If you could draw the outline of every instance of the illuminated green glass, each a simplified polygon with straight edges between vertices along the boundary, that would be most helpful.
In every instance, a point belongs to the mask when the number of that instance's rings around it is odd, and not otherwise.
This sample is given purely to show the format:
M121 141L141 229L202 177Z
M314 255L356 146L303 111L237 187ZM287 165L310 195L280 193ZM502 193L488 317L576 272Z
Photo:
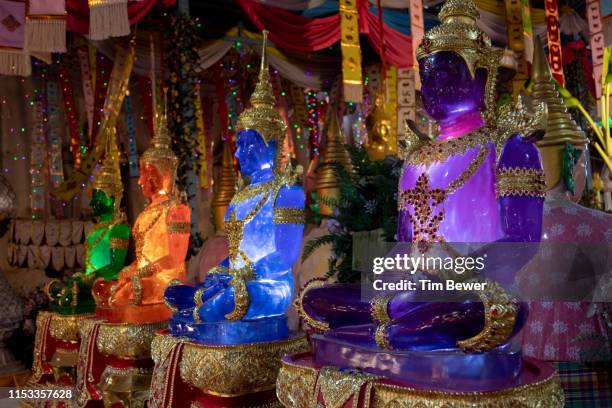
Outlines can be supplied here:
M65 283L58 280L51 281L47 288L47 294L50 300L51 309L62 314L76 314L89 313L95 311L95 303L91 293L91 288L94 281L99 278L107 280L116 279L125 262L130 234L130 229L123 218L115 208L115 197L106 195L102 190L94 190L92 195L91 206L98 221L87 236L85 244L85 270L74 274Z

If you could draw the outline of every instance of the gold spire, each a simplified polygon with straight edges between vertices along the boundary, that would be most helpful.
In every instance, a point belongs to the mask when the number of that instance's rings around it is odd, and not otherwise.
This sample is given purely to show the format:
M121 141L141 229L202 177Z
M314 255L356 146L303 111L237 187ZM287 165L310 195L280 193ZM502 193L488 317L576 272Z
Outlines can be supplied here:
M476 24L479 13L473 0L447 0L439 13L441 24L431 29L425 34L422 42L417 49L416 55L418 60L437 51L453 51L459 54L465 61L473 76L483 52L488 53L491 48L491 40Z
M92 184L93 189L103 191L107 196L115 198L115 203L118 205L121 200L123 191L123 184L121 178L119 160L119 155L116 142L116 131L113 126L112 131L107 132L106 138L107 136L104 159L100 168L94 177Z
M325 147L322 153L322 160L317 169L317 174L315 187L319 196L339 199L340 194L339 187L339 181L333 167L334 162L340 164L348 171L352 171L352 167L348 153L344 146L344 139L338 121L335 107L330 108L330 121L328 126ZM325 215L331 215L334 210L323 203L319 203L321 213Z
M219 178L217 182L217 189L214 195L211 205L213 209L213 214L215 226L218 231L225 231L224 219L225 213L235 193L235 187L237 180L236 174L233 167L233 162L230 144L228 141L224 142L222 155L221 170Z
M532 96L535 101L542 101L546 103L548 111L548 116L546 132L544 138L538 142L538 146L559 145L565 145L565 143L570 143L582 149L589 142L584 133L572 118L568 111L562 98L556 89L552 74L539 36L536 36L534 48L533 71L533 79L534 83Z
M166 96L164 96L164 102L162 108L162 112L158 112L156 108L154 126L154 135L150 147L142 154L141 159L142 162L152 164L161 170L167 170L171 172L175 172L178 162L178 158L172 150L171 147L171 138L167 124L167 105Z
M277 139L280 149L280 145L287 129L285 122L275 108L276 99L273 92L267 60L266 53L267 31L263 30L263 45L260 70L257 84L253 93L250 99L251 107L245 110L239 115L236 126L236 130L252 129L257 131L266 142Z
M556 89L553 77L540 39L537 35L535 38L532 77L534 84L531 96L535 102L545 102L548 110L546 132L543 138L537 142L542 156L546 178L547 188L552 188L559 182L561 173L563 151L567 142L579 149L584 149L589 142L584 133L572 118L568 111L562 98Z

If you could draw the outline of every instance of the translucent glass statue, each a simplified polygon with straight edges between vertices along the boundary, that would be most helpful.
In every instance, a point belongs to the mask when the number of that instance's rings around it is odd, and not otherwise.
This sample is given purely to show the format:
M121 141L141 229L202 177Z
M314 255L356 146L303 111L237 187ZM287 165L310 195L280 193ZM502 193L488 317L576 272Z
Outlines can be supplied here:
M144 152L140 160L140 176L139 183L145 196L151 201L139 215L132 230L134 236L136 249L136 260L119 273L117 280L97 281L92 290L97 306L96 313L111 322L138 323L168 320L171 314L163 301L163 291L171 281L185 279L185 258L188 250L190 227L190 208L178 198L174 184L178 159L170 148L170 141L165 115L158 115L155 136L152 141L152 146Z
M90 291L95 279L109 280L116 279L125 262L129 242L130 230L126 222L125 217L119 206L122 197L123 185L121 181L116 144L113 135L109 135L109 141L104 162L98 171L93 182L93 191L90 205L98 221L86 238L85 247L85 270L74 274L67 282L62 282L56 279L50 281L46 289L52 310L64 314L73 314L92 313L95 308L95 303Z
M259 81L251 98L251 107L241 114L238 121L237 146L235 154L240 166L240 173L251 182L236 192L226 213L225 224L228 237L229 257L209 272L204 282L196 286L185 284L170 286L165 293L166 302L176 311L170 323L171 334L191 337L199 341L209 343L235 344L282 339L289 335L285 313L292 299L294 284L291 267L299 255L303 231L304 201L303 189L295 184L298 173L288 166L281 172L278 168L277 149L286 131L286 125L274 108L275 102L266 62L264 45Z
M537 147L532 143L537 130L544 128L545 106L539 105L534 113L528 112L521 100L514 106L509 105L496 114L494 95L495 78L502 51L492 49L489 38L476 25L478 13L473 1L448 0L439 14L442 24L427 32L417 52L421 78L423 104L428 114L440 124L441 134L434 140L409 129L406 138L406 161L398 192L399 210L398 237L425 252L437 243L459 243L540 242L544 179ZM304 289L299 301L301 314L310 325L325 332L322 338L332 341L317 343L316 361L324 365L368 367L375 372L400 378L430 378L431 373L437 372L438 380L446 376L511 378L520 371L520 351L509 347L508 342L522 328L527 310L506 288L513 283L515 273L536 251L527 252L506 263L488 259L485 273L488 290L478 292L440 293L440 301L422 301L419 291L407 291L363 300L360 287L337 284L314 284ZM403 356L377 360L372 353L377 350L415 352L401 364ZM437 272L424 270L432 280L444 280ZM444 351L433 356L426 353ZM367 351L356 351L347 345Z

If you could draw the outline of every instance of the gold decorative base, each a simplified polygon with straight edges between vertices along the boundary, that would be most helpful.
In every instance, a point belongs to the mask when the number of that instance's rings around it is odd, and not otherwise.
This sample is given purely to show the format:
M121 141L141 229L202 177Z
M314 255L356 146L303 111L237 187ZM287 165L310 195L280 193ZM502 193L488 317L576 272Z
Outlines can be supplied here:
M76 343L79 341L80 337L79 328L85 319L93 317L93 314L63 315L58 313L44 312L39 313L48 313L51 315L51 319L49 327L49 332L52 337L58 340L67 342Z
M37 329L34 347L34 359L31 377L28 382L31 386L43 385L49 382L69 381L73 383L76 378L75 374L78 358L78 353L80 338L80 328L93 314L66 315L47 311L40 311L37 317L36 324Z
M274 389L281 364L280 358L286 354L308 351L309 347L308 341L304 335L295 336L286 340L238 345L207 345L195 343L187 340L160 333L155 338L152 345L152 354L154 361L158 364L165 359L176 343L183 343L183 349L179 364L179 369L181 380L188 385L196 388L203 393L223 397L235 397L257 392Z
M167 326L167 321L136 324L132 323L112 323L104 322L100 323L100 328L96 344L99 351L103 354L110 357L117 357L127 359L142 359L151 357L151 344L155 336L155 332L164 328Z
M77 405L81 407L90 406L90 403L98 404L103 403L105 407L144 407L149 398L153 367L153 362L151 358L151 343L156 332L167 325L166 321L147 323L112 323L96 318L85 320L81 326L82 345L79 354L77 389Z
M309 358L301 359L302 355L294 360L290 355L283 359L277 382L277 396L286 407L297 408L308 408L313 407L332 408L343 407L348 401L353 408L481 408L562 408L564 404L563 392L554 371L519 386L488 392L450 392L411 387L393 384L384 378L359 372L342 371L331 367L316 368Z

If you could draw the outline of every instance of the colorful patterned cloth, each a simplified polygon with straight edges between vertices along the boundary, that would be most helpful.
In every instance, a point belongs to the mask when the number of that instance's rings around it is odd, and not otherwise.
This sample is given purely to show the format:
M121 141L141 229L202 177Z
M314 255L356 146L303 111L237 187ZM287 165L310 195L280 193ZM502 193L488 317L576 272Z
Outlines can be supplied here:
M555 365L558 371L561 385L564 391L565 396L566 408L597 408L612 407L612 370L608 364L607 368L603 366L588 366L580 363L566 362L556 362Z
M578 266L587 264L594 270L599 271L606 270L608 244L612 241L612 216L600 211L596 211L577 205L566 199L555 199L551 200L547 198L544 205L543 237L539 252L533 260L522 269L518 278L520 287L544 290L553 285L568 285ZM542 360L578 362L584 359L584 348L590 347L588 343L580 340L585 336L599 336L603 339L607 338L606 323L599 313L588 313L592 305L587 298L580 302L558 301L553 302L537 301L529 301L529 317L520 335L524 355ZM580 258L576 251L571 251L574 244L588 250L588 259Z

